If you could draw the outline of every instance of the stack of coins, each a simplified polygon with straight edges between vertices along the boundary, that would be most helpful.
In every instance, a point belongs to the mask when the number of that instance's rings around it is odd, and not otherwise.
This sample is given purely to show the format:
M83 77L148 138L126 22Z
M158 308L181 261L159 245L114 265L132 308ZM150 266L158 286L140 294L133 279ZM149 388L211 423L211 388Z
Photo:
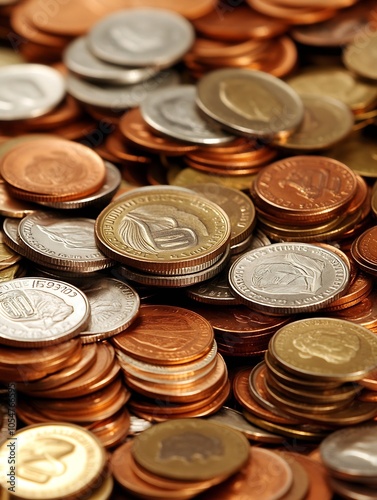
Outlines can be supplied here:
M269 400L288 414L298 419L314 423L336 426L345 426L369 420L377 415L377 404L361 401L356 398L359 388L357 383L376 367L376 352L377 344L375 335L365 328L345 320L326 318L310 318L292 322L279 330L271 340L266 358L266 367L265 387ZM310 383L310 391L303 385L303 381Z
M371 498L375 497L377 478L376 453L377 435L377 427L376 423L371 423L338 430L327 437L320 445L320 456L330 475L329 482L334 492L344 498Z
M377 226L372 226L365 230L361 235L356 238L352 244L351 249L351 254L354 259L361 270L370 275L375 276L377 275L377 257L374 246L375 236L377 233Z
M124 374L127 386L134 390L134 395L130 401L129 406L135 414L150 420L161 420L212 414L220 408L229 395L230 389L227 373L227 369L222 357L218 354L211 325L200 315L182 307L142 305L137 320L124 332L112 337L112 344L116 347L118 359Z
M5 242L6 239L4 233L0 230L0 282L7 281L14 278L21 277L25 271L21 259L21 255L10 248Z
M109 498L112 490L113 482L108 472L108 461L106 453L100 441L90 432L76 425L60 422L33 425L18 431L0 447L0 469L2 473L0 483L4 491L8 492L10 499L16 492L18 498L31 498L52 500L57 498L67 500L74 498Z
M158 424L140 434L131 442L126 443L119 447L112 455L110 461L111 470L116 480L126 492L148 499L166 498L173 499L190 499L207 490L212 486L221 483L244 467L248 463L250 446L243 434L224 425L199 419L183 419L178 421L171 421Z
M217 204L192 191L180 188L151 186L137 189L125 194L108 205L97 217L95 226L96 240L99 249L110 258L122 264L118 269L119 274L130 281L150 286L169 287L182 287L206 280L218 273L225 267L229 254L229 246L231 229L229 217Z

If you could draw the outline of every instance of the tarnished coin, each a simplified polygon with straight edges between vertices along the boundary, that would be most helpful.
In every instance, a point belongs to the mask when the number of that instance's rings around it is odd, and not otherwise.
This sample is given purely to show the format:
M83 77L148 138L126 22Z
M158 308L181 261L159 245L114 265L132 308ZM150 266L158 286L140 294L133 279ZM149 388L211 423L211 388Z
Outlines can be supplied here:
M64 498L81 498L85 497L102 482L106 475L105 468L107 459L105 451L101 443L92 433L77 425L66 423L46 423L28 426L16 432L11 441L6 441L0 448L0 469L2 473L0 483L5 490L14 492L17 498L43 500L56 500ZM13 449L15 458L14 465L8 461L10 456L10 449Z
M229 280L232 291L244 304L256 309L273 314L289 314L303 312L312 312L322 308L338 298L348 285L350 274L344 260L332 251L311 244L299 243L276 243L268 246L253 250L241 255L232 265L229 271Z
M365 327L340 319L319 317L300 320L295 321L279 329L270 341L269 348L273 357L288 371L310 379L316 378L324 380L344 382L359 380L377 367L377 337Z
M285 150L304 151L319 151L330 147L339 142L351 132L354 121L353 115L349 107L339 100L325 95L309 95L302 94L301 96L304 106L304 116L303 121L297 130L290 136L277 141L273 144Z
M114 261L103 254L96 245L94 229L95 223L94 219L78 217L74 218L67 218L53 212L37 211L23 218L18 227L18 232L28 258L33 261L50 268L60 267L67 271L73 271L90 272L107 268L114 265Z
M91 280L84 285L80 287L87 297L89 301L91 312L89 323L86 329L80 333L85 344L90 336L91 340L108 338L124 330L133 322L137 315L139 310L140 302L139 296L133 288L119 280L105 277L101 279Z
M65 94L65 82L63 76L56 70L48 66L40 64L25 64L6 65L0 68L0 120L17 120L30 118L43 115L56 106L63 98Z
M158 424L135 437L132 453L135 460L138 464L154 474L174 479L187 480L203 480L219 476L225 479L239 470L247 461L249 457L249 443L245 436L240 432L223 425L201 419L179 419Z
M198 94L197 103L200 109L208 116L228 129L238 134L250 135L267 139L290 135L301 124L304 114L304 107L302 101L297 92L280 79L264 72L244 69L220 69L206 74L198 83L197 90Z
M222 255L229 244L230 236L230 221L225 212L216 204L192 192L174 189L161 189L153 186L146 190L140 189L114 201L103 210L97 218L95 231L99 248L107 255L129 266L158 274L187 274L186 268L204 264L203 268L208 267L212 260Z
M343 480L366 484L377 484L377 465L376 461L377 439L377 423L373 422L337 430L324 439L320 446L320 452L321 458L324 463L330 470L332 475Z
M224 131L218 126L205 120L199 112L196 103L196 87L193 85L181 85L175 87L164 89L160 89L150 93L148 97L144 100L140 107L141 113L145 121L154 129L161 133L174 138L198 144L219 144L225 142L230 142L235 137Z
M165 67L173 65L188 51L194 40L194 30L192 24L179 14L163 9L144 8L140 9L135 8L119 11L104 18L94 26L88 35L88 42L90 49L97 57L111 63L128 66L154 66Z
M17 346L34 347L56 344L76 336L85 329L89 321L90 309L88 299L79 289L72 285L61 281L42 278L18 278L8 282L0 283L0 343Z
M148 79L158 73L159 68L150 66L148 67L134 68L126 67L106 62L96 57L88 48L88 42L86 37L80 37L73 40L64 51L63 60L68 69L79 76L91 80L95 80L101 82L106 82L110 84L135 84Z
M166 70L160 72L148 79L139 83L118 85L106 83L106 84L85 80L78 77L71 73L67 77L67 92L80 102L91 105L110 109L114 111L124 110L128 108L132 108L140 105L150 92L158 88L169 87L178 83L179 79L178 73L172 70Z

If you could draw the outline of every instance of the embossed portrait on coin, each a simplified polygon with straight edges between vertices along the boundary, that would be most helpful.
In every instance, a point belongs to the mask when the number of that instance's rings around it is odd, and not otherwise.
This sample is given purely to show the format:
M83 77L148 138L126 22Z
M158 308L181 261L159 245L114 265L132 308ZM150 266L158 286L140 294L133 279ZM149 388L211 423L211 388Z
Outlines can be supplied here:
M70 154L57 151L43 155L43 154L31 158L25 169L25 177L33 183L38 183L42 186L59 186L78 181L78 173L81 169L77 168L80 161L80 158L74 154Z
M342 364L347 363L353 359L358 353L360 346L360 341L357 335L348 333L343 330L338 330L335 334L324 328L319 327L308 332L299 333L292 343L298 351L299 356L303 359L310 359L314 357L318 357L332 364Z
M207 459L214 457L220 458L224 453L223 445L220 439L215 437L206 436L203 434L195 432L184 432L186 433L179 434L164 438L160 443L159 458L166 461L176 459L181 459L187 462L196 462L200 461L204 463Z
M119 234L125 244L132 248L141 252L154 253L162 251L177 251L188 250L196 246L201 236L207 236L208 232L206 227L200 219L195 215L168 205L150 205L130 211L127 215L121 222L119 228Z
M276 116L283 111L283 106L274 96L259 84L254 84L253 82L238 78L232 78L220 83L220 98L224 105L238 114L243 116L251 120L256 120L268 123L272 116Z
M51 438L43 437L33 442L29 443L27 447L20 447L17 456L17 473L20 478L36 483L44 484L53 478L63 475L66 471L67 467L63 459L75 450L74 444L61 438Z
M284 255L278 254L270 257L263 263L256 266L250 278L251 284L254 289L271 294L285 294L316 293L322 286L322 274L325 267L325 263L317 259L303 255L291 253Z
M325 169L305 167L301 172L297 170L288 174L285 179L278 182L279 187L285 189L289 188L294 190L296 195L312 201L324 196L326 190L328 195L337 196L341 190L341 181L338 176L332 175Z
M93 250L97 250L94 237L94 227L71 223L69 224L64 224L60 222L44 226L36 224L36 227L52 241L62 245L67 248L88 249Z
M200 133L207 133L211 130L204 120L201 119L192 100L188 99L172 97L171 99L165 100L157 108L159 112L168 122L174 126L178 126L182 129L199 134Z
M4 293L0 297L0 313L2 321L7 320L13 323L18 322L17 327L26 330L35 329L42 330L50 328L57 323L66 319L73 311L73 307L69 305L61 298L46 292L38 290L29 290L27 294L21 290L13 290Z

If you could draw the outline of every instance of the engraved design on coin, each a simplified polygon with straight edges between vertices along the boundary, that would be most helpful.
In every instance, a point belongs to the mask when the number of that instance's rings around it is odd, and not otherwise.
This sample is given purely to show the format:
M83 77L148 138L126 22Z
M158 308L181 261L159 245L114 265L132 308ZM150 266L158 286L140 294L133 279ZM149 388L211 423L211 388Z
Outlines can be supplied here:
M244 79L231 78L220 83L220 98L223 103L232 110L250 120L258 120L267 123L271 121L271 116L275 116L283 112L283 108L282 103L278 100L269 92L259 85L254 85Z
M188 462L194 463L203 460L207 460L216 456L217 456L220 460L224 453L224 449L223 444L219 438L215 436L206 436L201 433L191 431L169 436L161 440L158 458L161 461L168 461L172 459L179 459Z
M53 242L60 244L67 248L77 248L98 251L93 235L93 227L89 226L87 227L81 224L76 224L72 223L65 225L62 223L58 222L45 227L36 223L36 228L48 237Z
M112 42L119 46L120 49L124 49L136 54L154 50L163 49L164 45L168 42L164 29L151 21L151 19L134 19L132 26L115 26L108 31L108 35Z
M193 105L194 104L192 100L181 96L176 97L173 97L161 103L161 104L156 107L163 117L173 125L177 125L185 130L194 132L195 133L207 132L208 133L214 131L209 127L208 127L206 122L201 119Z
M278 182L279 187L284 189L291 188L295 191L297 196L303 196L306 200L315 201L315 199L324 197L324 191L328 192L327 196L332 197L338 197L342 190L342 181L340 177L335 175L324 168L313 168L307 167L304 171L300 172L298 170L288 173L287 177Z
M78 175L81 169L77 168L80 161L80 156L74 153L71 153L66 150L64 151L52 151L47 153L49 154L36 155L30 158L30 162L26 165L24 173L26 179L33 184L38 183L45 186L58 186L62 184L70 183L78 180Z
M144 252L155 252L167 250L183 250L193 248L198 242L197 231L203 235L208 236L207 230L204 224L193 214L165 205L150 205L130 211L124 218L119 227L119 234L127 245L137 250Z

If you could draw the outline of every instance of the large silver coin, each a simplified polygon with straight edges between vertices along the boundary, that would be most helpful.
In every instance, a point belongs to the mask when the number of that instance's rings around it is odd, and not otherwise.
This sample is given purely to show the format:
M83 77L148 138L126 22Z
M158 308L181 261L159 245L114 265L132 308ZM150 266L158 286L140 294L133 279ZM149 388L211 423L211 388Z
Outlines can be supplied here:
M79 37L72 41L65 50L63 56L63 61L69 70L83 78L94 80L111 84L134 84L148 79L155 75L160 69L156 67L149 67L135 68L120 66L106 62L96 57L89 49L86 37Z
M190 48L196 36L192 24L179 14L163 9L144 8L138 9L134 8L116 12L108 16L94 26L88 36L89 47L97 57L111 63L129 66L152 66L167 67L176 63Z
M197 103L199 107L206 115L233 132L240 134L268 139L288 136L299 127L304 117L304 107L302 101L297 92L282 80L267 73L259 71L244 69L230 69L226 68L210 72L200 79L197 86L198 94Z
M144 119L152 128L170 137L189 142L200 144L218 144L231 141L235 138L215 124L210 123L200 115L196 103L196 87L193 85L182 85L171 88L161 89L151 92L141 105L141 112Z
M331 251L314 245L295 243L276 243L247 252L238 258L231 267L229 273L229 280L232 291L245 304L262 311L273 314L287 314L316 311L338 298L347 286L349 281L349 271L344 261L338 255Z
M67 92L78 100L86 104L107 108L116 111L139 106L148 95L157 88L166 87L177 84L179 80L178 72L166 70L145 81L134 84L125 85L120 85L98 84L84 80L70 73L67 78Z
M30 64L25 63L0 67L0 120L20 120L40 116L48 112L60 103L65 94L65 81L63 77L57 70L41 64Z

